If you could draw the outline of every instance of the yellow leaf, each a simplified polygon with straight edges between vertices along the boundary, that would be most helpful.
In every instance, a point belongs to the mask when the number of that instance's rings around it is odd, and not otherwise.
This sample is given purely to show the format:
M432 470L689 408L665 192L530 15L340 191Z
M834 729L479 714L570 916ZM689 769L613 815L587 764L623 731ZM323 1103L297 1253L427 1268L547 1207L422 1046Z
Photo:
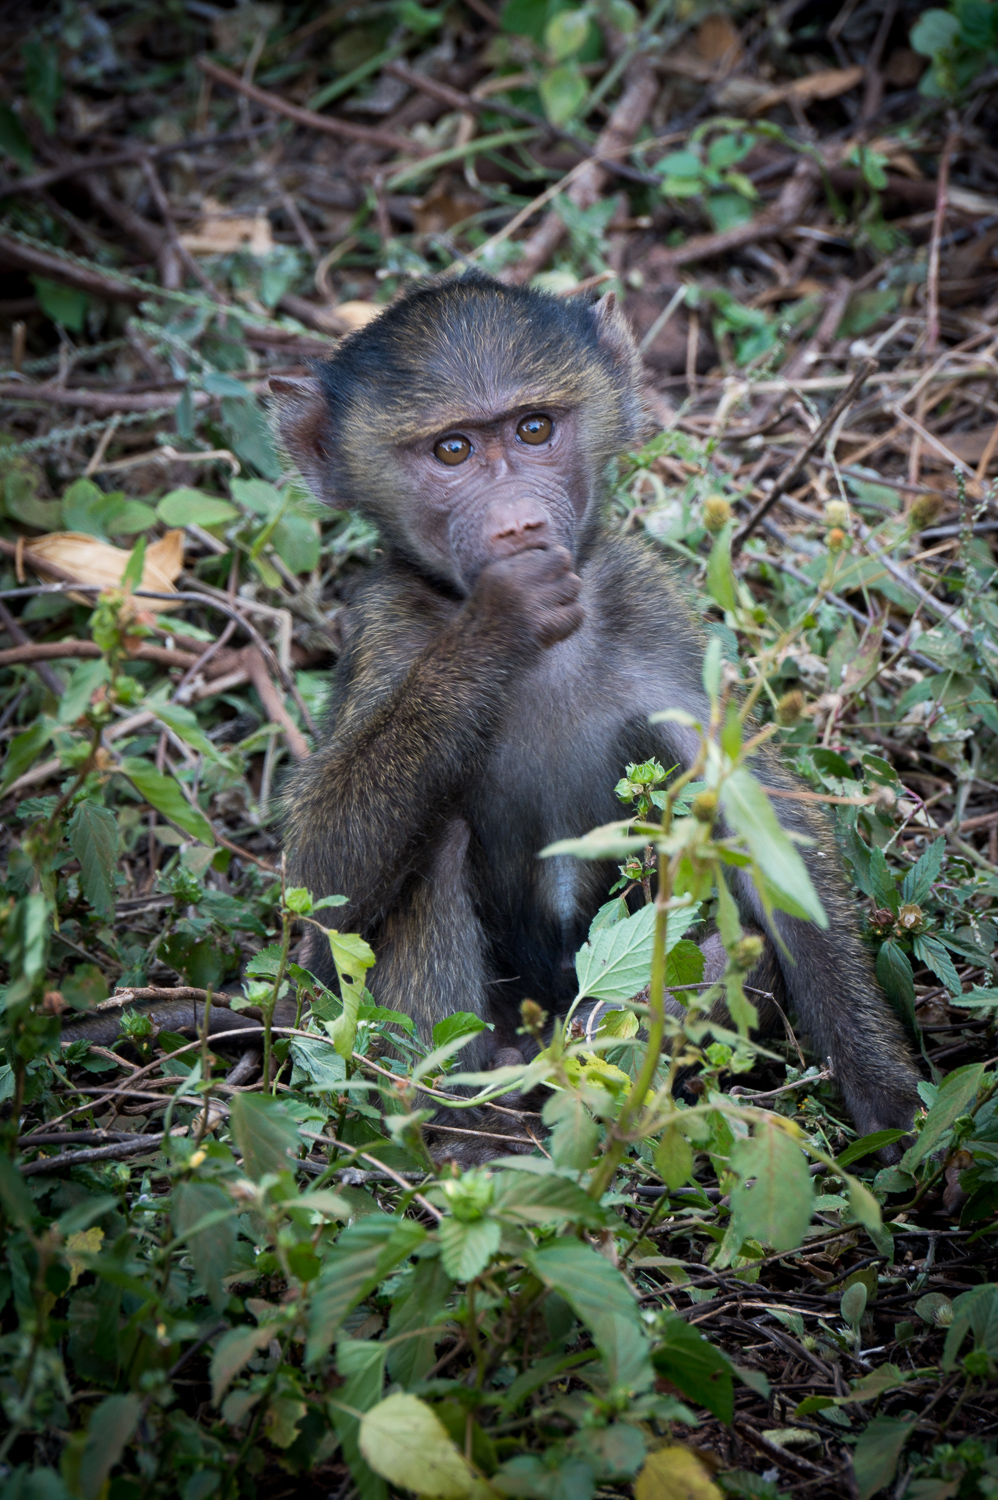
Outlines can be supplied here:
M723 1500L721 1493L695 1455L686 1448L676 1445L658 1449L649 1455L635 1483L635 1500Z
M66 1256L70 1263L70 1288L76 1284L80 1276L88 1267L82 1256L87 1255L95 1255L99 1253L105 1235L103 1229L96 1226L85 1231L81 1231L69 1236L66 1242Z

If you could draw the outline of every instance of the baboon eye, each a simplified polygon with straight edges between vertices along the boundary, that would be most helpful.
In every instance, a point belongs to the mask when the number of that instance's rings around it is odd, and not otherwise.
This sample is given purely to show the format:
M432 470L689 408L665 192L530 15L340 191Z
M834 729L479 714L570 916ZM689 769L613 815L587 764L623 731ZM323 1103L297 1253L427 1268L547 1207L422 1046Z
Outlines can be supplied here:
M436 459L449 466L461 465L470 455L473 449L470 442L465 436L454 434L439 440L433 449Z
M531 414L520 421L516 430L518 439L530 445L540 445L549 439L553 431L553 424L550 418L542 414Z

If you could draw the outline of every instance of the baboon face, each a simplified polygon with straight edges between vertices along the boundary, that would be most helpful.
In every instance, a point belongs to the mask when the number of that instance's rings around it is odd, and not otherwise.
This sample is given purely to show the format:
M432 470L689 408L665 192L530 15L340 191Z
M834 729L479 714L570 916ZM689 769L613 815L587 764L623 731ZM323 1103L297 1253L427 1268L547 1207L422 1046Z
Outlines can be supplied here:
M640 362L629 330L611 295L594 304L564 300L472 275L428 285L403 297L342 345L311 382L272 381L285 445L318 495L359 509L378 525L386 548L460 593L467 593L487 564L526 549L564 547L573 558L596 512L607 463L641 433L642 415L637 389Z
M434 571L451 576L463 590L470 590L483 567L496 560L527 549L562 546L574 556L579 527L590 498L585 465L580 452L577 411L553 406L544 409L498 413L493 421L464 421L398 449L397 461L411 498L411 522L425 554L433 553Z

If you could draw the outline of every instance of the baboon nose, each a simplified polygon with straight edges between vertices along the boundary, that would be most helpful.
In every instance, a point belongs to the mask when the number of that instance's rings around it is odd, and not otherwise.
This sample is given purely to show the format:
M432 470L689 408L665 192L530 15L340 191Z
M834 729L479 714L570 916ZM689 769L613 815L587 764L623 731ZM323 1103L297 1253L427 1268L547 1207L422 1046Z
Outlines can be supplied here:
M525 543L534 543L541 539L548 528L547 518L533 506L502 506L494 509L489 518L488 535L490 543L506 548L516 549Z

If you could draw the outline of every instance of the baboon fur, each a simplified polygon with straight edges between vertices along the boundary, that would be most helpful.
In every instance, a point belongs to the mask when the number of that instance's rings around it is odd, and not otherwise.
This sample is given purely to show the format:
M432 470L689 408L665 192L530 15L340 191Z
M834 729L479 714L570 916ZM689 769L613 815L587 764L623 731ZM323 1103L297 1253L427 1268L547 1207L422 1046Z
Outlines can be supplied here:
M519 1003L528 996L553 1013L563 1013L575 993L574 956L618 872L612 863L537 858L542 847L620 817L613 789L627 761L689 765L699 742L694 732L674 723L650 725L649 714L675 706L706 722L710 713L700 678L705 640L667 560L641 538L620 533L602 517L608 461L640 438L639 360L628 326L612 301L561 300L474 274L424 285L398 300L303 382L272 381L284 443L318 496L359 510L378 525L384 552L348 609L326 740L296 774L287 792L287 851L293 884L350 898L327 919L368 938L377 956L370 987L378 1002L411 1015L425 1040L436 1020L458 1009L492 1022L461 1055L463 1066L488 1067L498 1053L518 1045ZM784 949L774 946L790 1006L821 1065L829 1062L859 1132L911 1126L917 1078L901 1028L875 983L830 825L822 812L782 798L775 805L783 827L811 837L802 853L830 923L825 929L780 913L775 919ZM551 413L573 437L561 461L539 461L536 493L522 500L505 467L519 451L496 448L496 477L457 497L443 532L454 548L426 540L439 498L429 456L436 438L474 428L484 444L520 413ZM538 553L501 562L471 548L463 507L488 507L503 484L512 497L513 528L547 525L568 551L578 600L550 607L576 612L564 637L541 645L530 637L528 572L548 566ZM783 789L800 785L767 750L752 763L764 782ZM736 891L745 919L764 929L768 924L750 881L741 878ZM333 981L327 943L312 930L305 960L324 979ZM439 462L441 485L458 483Z

